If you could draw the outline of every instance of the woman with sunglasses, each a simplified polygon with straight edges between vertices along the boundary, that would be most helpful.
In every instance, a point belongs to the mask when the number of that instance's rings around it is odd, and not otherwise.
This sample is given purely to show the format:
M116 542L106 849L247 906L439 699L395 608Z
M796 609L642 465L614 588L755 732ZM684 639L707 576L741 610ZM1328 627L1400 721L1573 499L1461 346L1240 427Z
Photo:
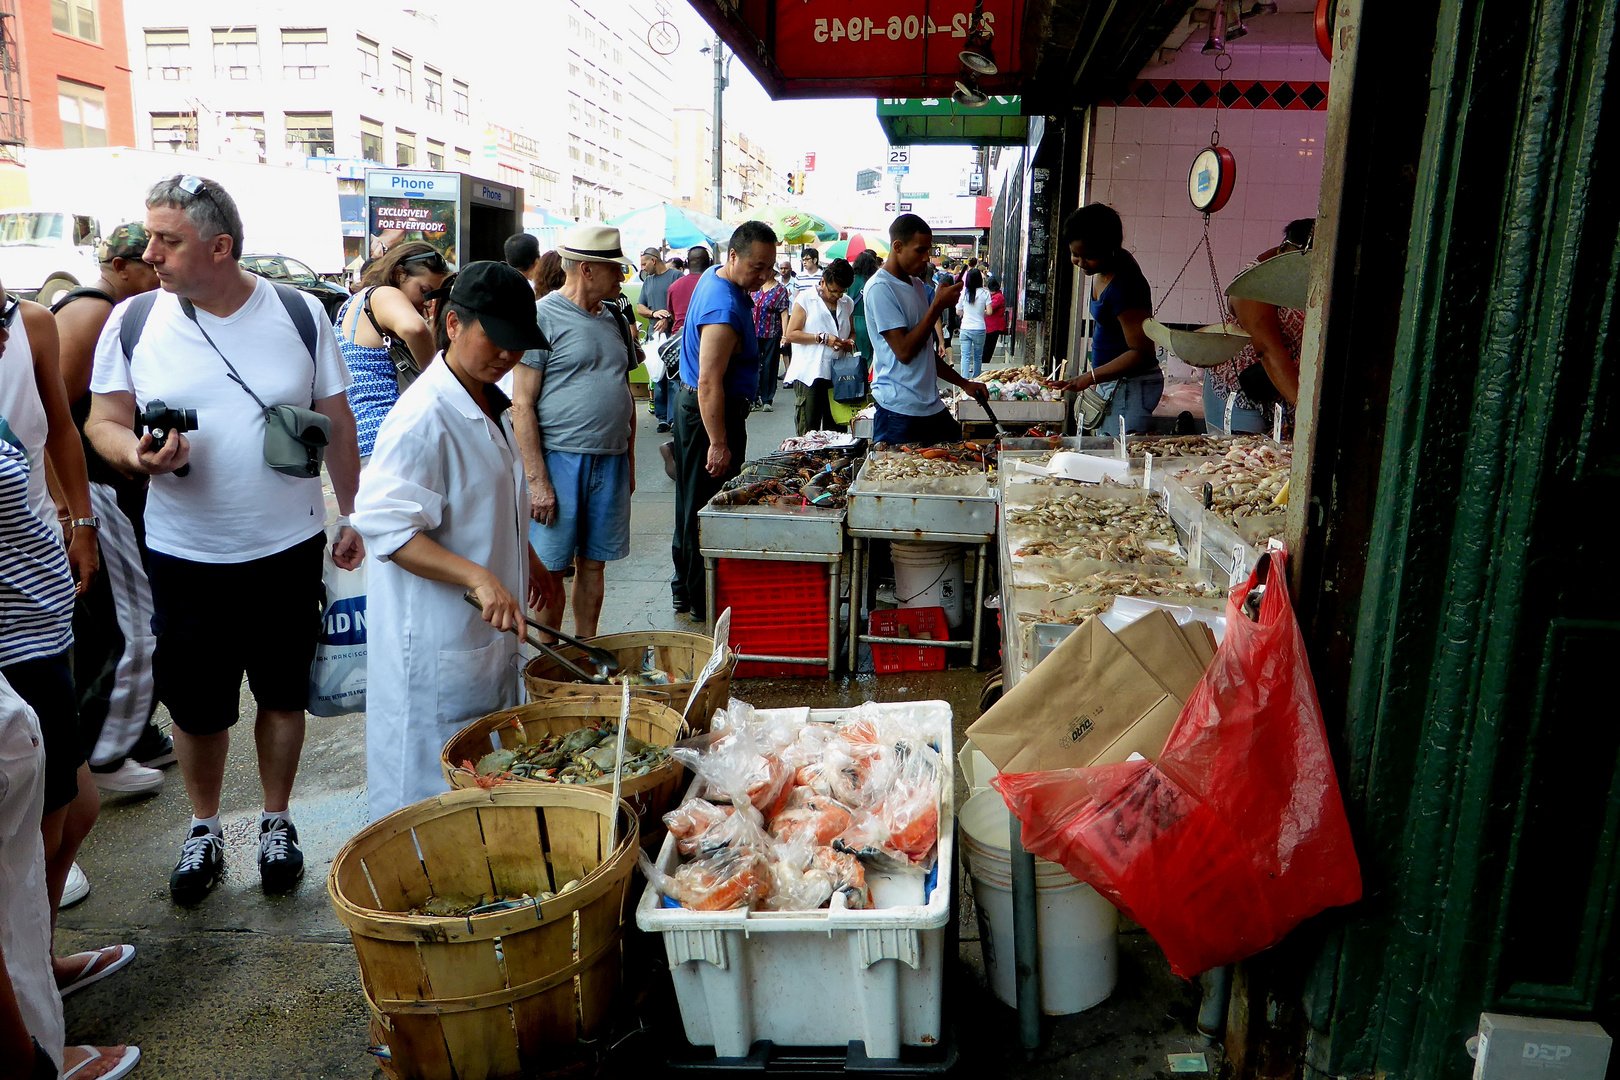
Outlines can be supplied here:
M436 352L434 334L424 315L430 294L442 286L450 270L441 254L425 241L401 243L370 264L362 279L360 291L344 303L337 316L338 343L353 379L346 393L356 422L362 462L371 455L378 427L399 397L398 372L392 354L408 353L419 371L431 362Z

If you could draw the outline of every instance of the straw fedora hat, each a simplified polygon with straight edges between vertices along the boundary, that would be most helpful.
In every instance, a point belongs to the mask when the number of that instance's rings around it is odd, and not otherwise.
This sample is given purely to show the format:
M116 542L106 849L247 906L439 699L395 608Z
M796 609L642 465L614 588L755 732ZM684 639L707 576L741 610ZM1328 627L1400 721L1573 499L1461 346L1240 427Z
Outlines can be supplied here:
M590 225L580 225L568 230L555 250L561 258L589 262L613 262L628 266L632 264L622 251L620 231L615 227Z

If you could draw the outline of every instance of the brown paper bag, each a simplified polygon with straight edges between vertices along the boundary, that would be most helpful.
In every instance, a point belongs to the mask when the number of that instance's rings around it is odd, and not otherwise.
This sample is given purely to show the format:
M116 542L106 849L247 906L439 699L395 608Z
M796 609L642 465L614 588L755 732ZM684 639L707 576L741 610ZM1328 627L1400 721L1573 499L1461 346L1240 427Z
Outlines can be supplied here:
M1183 703L1097 618L1087 620L1030 673L968 729L968 735L1002 772L1016 773L1078 767L1124 760L1132 751L1156 756ZM1144 751L1142 738L1128 737L1136 725L1146 722L1143 733L1150 744ZM1150 654L1157 654L1158 646L1150 642L1142 646ZM1151 744L1152 733L1162 731L1156 744Z

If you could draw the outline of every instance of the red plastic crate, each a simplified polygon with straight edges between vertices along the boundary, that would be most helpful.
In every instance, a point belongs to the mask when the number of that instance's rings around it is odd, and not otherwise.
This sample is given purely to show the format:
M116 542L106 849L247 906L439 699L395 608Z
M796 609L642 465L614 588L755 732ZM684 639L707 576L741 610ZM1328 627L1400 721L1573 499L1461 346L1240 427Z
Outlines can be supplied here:
M869 617L871 636L901 637L928 637L942 641L950 640L949 629L944 609L939 607L872 610ZM938 671L947 669L947 659L944 648L939 646L873 644L872 648L875 672L881 674L909 671ZM899 629L903 622L910 632L902 634Z
M828 655L827 610L828 564L763 560L719 559L717 568L716 613L732 609L731 646L736 652L810 657ZM800 665L747 661L738 663L737 677L826 677L825 665Z

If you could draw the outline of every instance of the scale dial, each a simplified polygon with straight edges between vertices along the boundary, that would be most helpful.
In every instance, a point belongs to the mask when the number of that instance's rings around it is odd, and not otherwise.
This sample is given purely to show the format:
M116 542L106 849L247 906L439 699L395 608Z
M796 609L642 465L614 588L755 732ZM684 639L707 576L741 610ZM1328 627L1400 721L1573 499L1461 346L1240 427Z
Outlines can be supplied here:
M1195 156L1189 173L1188 184L1189 196L1195 209L1206 214L1217 212L1227 204L1235 185L1237 169L1235 159L1230 150L1220 146L1211 146L1202 150Z

